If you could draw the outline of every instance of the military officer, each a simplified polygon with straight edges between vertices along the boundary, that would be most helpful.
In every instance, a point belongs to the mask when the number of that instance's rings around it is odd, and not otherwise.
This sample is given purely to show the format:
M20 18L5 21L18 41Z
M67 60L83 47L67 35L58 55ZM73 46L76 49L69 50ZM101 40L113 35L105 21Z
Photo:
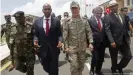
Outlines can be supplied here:
M9 67L10 68L8 68L10 72L14 67L13 68L14 63L13 52L13 45L14 45L12 41L14 40L11 38L15 37L13 35L15 34L14 29L15 31L16 24L12 22L11 21L11 15L5 15L5 17L6 23L1 25L1 36L2 38L5 32L6 42L10 51L10 55L9 60L13 62L12 63Z
M26 22L24 13L23 11L19 11L17 12L12 16L14 16L17 23L16 29L17 33L15 34L15 38L13 39L15 39L14 43L15 41L15 45L14 49L16 52L16 54L14 56L16 60L15 61L15 62L16 66L15 64L16 70L17 70L21 72L26 73L26 75L34 75L34 69L35 57L35 53L33 49L32 36L32 31L31 33L32 25L28 22Z
M71 75L82 75L82 71L84 70L85 58L85 54L87 46L92 50L93 46L92 45L93 41L92 36L92 32L88 23L87 20L84 19L84 21L81 17L79 11L80 13L80 8L78 3L73 1L70 5L70 8L72 13L72 17L69 19L67 19L63 26L64 26L63 29L63 31L64 45L65 51L69 54L70 58L69 56L70 60L70 64L71 68L70 66Z

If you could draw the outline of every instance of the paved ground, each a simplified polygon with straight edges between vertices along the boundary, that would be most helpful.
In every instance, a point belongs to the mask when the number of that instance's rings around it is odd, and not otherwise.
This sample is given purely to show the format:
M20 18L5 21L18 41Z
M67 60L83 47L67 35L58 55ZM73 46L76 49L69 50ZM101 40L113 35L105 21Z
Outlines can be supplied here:
M60 54L59 69L59 75L70 75L70 68L69 63L65 62L64 58L64 54L62 53ZM108 50L107 48L105 58L105 62L104 62L102 71L103 71L105 75L110 75L112 74L108 74L112 71L110 69L111 63L110 56ZM35 68L35 75L49 75L45 72L44 72L42 67L39 62L40 61L36 61ZM124 70L125 75L133 75L133 57L129 64ZM13 72L7 72L9 71L5 70L3 71L2 71L1 75L26 75L24 74L23 74L15 70L11 71ZM90 61L91 57L89 57L88 61L86 63L85 70L84 68L83 75L89 75L90 66L89 62L90 64ZM132 42L131 47L132 53L133 55L133 39L132 37ZM121 57L120 54L118 59L122 58Z

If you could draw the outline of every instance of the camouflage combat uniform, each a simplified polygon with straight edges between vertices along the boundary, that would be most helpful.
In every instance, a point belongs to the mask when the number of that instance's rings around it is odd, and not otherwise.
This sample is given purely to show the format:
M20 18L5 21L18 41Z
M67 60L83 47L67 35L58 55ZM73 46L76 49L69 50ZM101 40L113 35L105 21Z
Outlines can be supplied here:
M20 71L25 73L26 71L27 73L27 75L34 75L34 69L35 57L35 53L33 49L33 41L31 29L32 29L32 24L31 24L28 22L27 22L23 25L19 25L19 23L16 27L17 33L15 35L15 39L14 37L15 41L15 45L14 49L16 52L17 53L13 56L16 58L16 63L15 61L16 65L16 69Z
M10 55L9 60L11 60L14 65L14 61L12 60L14 60L13 55L14 51L13 53L13 48L14 44L13 41L14 35L16 32L15 33L16 29L15 31L16 27L16 24L11 22L10 23L6 23L2 25L1 26L1 38L5 32L6 42L10 51Z
M89 40L88 42L91 43L93 42L91 29L90 28L88 23L87 20L84 19L84 20L80 18L78 19L70 18L72 19L67 19L63 26L63 30L64 46L65 48L69 48L69 51L68 52L70 57L68 58L72 60L70 62L71 66L71 69L70 67L71 73L71 75L82 75L82 72L84 68L85 60L85 55L86 49L88 44L87 43L87 39Z

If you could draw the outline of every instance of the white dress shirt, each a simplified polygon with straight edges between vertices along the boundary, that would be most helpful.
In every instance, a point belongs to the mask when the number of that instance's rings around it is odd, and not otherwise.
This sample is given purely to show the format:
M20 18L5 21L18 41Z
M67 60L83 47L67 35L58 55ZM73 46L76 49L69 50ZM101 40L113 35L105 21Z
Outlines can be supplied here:
M101 19L100 18L101 29L103 26L103 24ZM96 17L95 18L95 19L98 25L98 21Z
M46 18L44 15L43 20L43 27L46 33L46 19L49 19L48 21L49 25L49 29L51 26L51 16L48 18Z

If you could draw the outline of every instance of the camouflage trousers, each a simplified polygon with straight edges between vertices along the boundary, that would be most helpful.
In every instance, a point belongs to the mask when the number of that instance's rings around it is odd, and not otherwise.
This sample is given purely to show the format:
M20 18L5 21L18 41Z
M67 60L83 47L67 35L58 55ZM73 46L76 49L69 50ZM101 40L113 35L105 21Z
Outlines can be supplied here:
M26 54L23 55L25 56L19 56L19 54L16 58L16 70L20 71L21 72L26 73L26 75L34 75L34 71L35 57L35 53L31 53L29 54L24 55Z
M80 52L75 52L69 53L70 58L69 56L70 62L70 67L71 75L82 75L82 71L84 70L85 58L85 53L87 52L83 51L78 51Z
M8 47L10 51L10 56L8 58L9 61L12 61L12 64L14 64L14 60L13 53L14 55L13 47L14 45L9 42L9 39L6 39L6 42Z

